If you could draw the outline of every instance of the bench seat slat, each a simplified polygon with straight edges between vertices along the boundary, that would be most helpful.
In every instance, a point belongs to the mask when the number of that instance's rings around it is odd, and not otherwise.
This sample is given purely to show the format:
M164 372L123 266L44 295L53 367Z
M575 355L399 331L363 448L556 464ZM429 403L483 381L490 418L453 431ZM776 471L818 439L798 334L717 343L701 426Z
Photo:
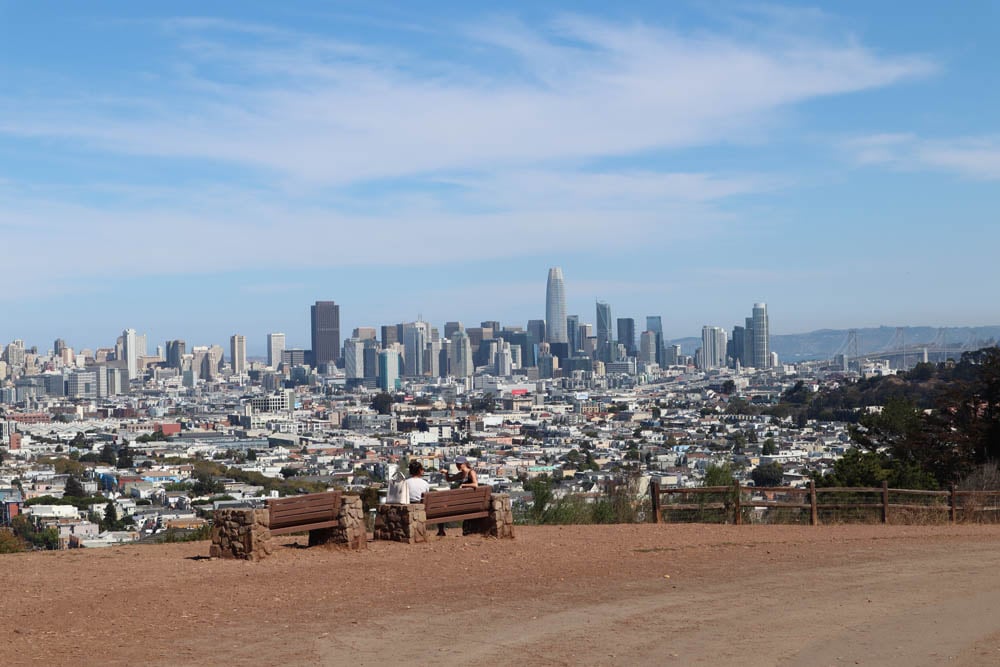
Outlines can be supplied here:
M430 498L424 505L432 507L450 508L468 506L485 506L489 500L481 497L473 498L445 499Z
M425 525L433 525L441 523L447 523L455 521L462 521L470 519L482 518L486 518L490 515L488 511L481 511L466 514L454 515L448 515L436 517L428 517L425 522Z
M269 508L273 511L293 510L298 508L321 507L330 507L334 505L335 498L331 497L322 497L303 501L287 502L282 499L281 501L269 501Z
M310 506L286 509L269 512L271 517L293 517L321 513L336 513L339 509L328 505L324 506Z
M306 532L312 530L339 526L339 519L332 521L327 521L318 523L314 523L302 525L295 525L269 529L272 535L280 535L301 532Z
M285 516L271 517L268 524L272 527L281 527L285 525L298 524L304 524L327 520L333 520L338 514L327 509L325 510L302 514L291 516Z

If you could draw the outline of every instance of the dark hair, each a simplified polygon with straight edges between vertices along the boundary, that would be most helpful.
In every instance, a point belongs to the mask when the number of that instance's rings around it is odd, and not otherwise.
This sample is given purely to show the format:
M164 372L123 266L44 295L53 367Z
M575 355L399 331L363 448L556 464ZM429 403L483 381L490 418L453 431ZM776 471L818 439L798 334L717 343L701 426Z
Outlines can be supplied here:
M423 466L421 462L417 460L411 460L408 467L409 469L409 474L414 477L424 470Z

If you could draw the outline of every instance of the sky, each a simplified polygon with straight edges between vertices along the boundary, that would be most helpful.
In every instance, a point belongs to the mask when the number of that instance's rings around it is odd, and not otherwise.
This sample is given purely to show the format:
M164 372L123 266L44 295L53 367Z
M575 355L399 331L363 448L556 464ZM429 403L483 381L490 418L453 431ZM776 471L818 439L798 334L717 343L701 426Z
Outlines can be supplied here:
M704 324L729 328L749 315L753 302L767 301L773 334L880 325L977 326L1000 324L994 287L1000 282L1000 2L838 2L821 5L708 2L359 2L79 3L0 1L0 344L19 338L44 350L59 336L78 349L111 345L125 327L147 333L151 346L176 337L193 344L226 343L233 332L245 334L250 354L262 354L267 331L286 332L289 346L309 346L309 305L319 299L341 303L342 330L411 320L518 323L543 316L547 268L563 267L569 312L593 323L595 300L609 301L615 318L661 314L667 338L697 335Z

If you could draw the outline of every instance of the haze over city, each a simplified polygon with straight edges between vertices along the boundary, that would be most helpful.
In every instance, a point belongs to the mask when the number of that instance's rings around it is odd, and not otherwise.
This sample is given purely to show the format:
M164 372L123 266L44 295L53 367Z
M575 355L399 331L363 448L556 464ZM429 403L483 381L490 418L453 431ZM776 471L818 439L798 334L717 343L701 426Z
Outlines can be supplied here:
M1000 278L993 256L999 233L992 214L1000 204L995 5L974 2L962 14L937 3L841 3L823 10L806 6L709 3L535 3L489 10L454 2L410 6L242 3L229 9L182 2L159 8L120 2L91 7L0 2L0 220L5 238L2 340L17 337L43 346L60 335L79 348L105 345L128 326L147 332L151 340L226 341L235 330L247 334L254 354L268 331L287 331L291 342L308 343L307 304L333 298L344 308L343 329L412 319L523 322L545 314L538 282L549 266L562 265L567 279L567 312L588 316L596 299L612 303L617 318L662 313L666 337L697 336L705 323L729 327L756 300L777 305L773 334L877 325L979 326L997 323L985 290Z

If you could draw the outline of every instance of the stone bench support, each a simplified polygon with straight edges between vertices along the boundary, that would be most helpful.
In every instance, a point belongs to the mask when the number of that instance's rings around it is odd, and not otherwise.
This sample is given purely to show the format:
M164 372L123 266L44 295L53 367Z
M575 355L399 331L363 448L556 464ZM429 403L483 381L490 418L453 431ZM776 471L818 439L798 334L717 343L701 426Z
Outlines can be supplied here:
M383 504L378 506L375 522L374 536L376 540L386 540L409 543L417 543L426 542L426 522L425 506L421 504Z

